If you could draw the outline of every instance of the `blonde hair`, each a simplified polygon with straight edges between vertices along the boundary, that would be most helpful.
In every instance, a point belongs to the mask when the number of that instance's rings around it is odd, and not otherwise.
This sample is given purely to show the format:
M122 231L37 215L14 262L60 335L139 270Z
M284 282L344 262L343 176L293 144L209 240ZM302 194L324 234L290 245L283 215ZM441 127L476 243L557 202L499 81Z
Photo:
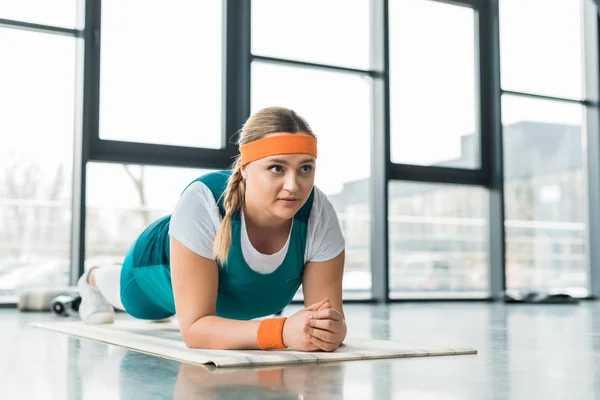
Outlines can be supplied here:
M303 133L315 136L306 120L292 110L281 107L269 107L260 110L249 117L242 128L237 142L238 148L245 144L258 140L269 134L278 132L295 133ZM232 218L234 213L243 207L245 199L245 183L241 171L241 160L239 154L231 167L232 173L223 195L223 204L225 213L216 236L213 249L213 257L222 265L226 265L232 238Z

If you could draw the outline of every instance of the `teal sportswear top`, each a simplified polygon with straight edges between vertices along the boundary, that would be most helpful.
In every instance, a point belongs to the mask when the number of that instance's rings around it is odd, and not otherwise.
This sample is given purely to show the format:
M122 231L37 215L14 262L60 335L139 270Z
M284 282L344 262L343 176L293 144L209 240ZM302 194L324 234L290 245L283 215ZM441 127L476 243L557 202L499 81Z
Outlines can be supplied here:
M290 303L301 284L307 238L307 226L313 203L314 188L307 201L294 216L288 249L282 264L271 273L263 274L252 269L245 261L241 246L241 219L239 210L232 215L232 238L226 265L219 265L219 277L216 309L217 315L225 318L246 320L273 314L281 310ZM131 248L125 259L121 275L121 299L127 311L135 317L146 319L162 319L176 313L171 283L169 245L170 214L158 220L149 226L138 238ZM189 184L200 180L209 188L217 203L222 217L226 214L223 205L223 194L232 171L217 171L201 176Z

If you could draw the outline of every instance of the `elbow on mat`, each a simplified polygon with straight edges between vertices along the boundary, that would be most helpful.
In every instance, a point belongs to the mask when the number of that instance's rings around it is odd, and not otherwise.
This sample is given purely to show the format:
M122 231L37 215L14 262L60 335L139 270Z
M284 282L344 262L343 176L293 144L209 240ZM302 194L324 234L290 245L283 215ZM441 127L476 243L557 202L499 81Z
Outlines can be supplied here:
M190 328L185 330L181 330L181 334L186 347L192 349L208 348L206 341L202 339L202 335L195 331Z
M186 347L192 349L222 349L210 336L212 336L206 332L199 325L193 324L186 329L180 329L180 332Z
M208 343L195 335L183 335L183 340L186 347L192 349L207 349L211 348Z

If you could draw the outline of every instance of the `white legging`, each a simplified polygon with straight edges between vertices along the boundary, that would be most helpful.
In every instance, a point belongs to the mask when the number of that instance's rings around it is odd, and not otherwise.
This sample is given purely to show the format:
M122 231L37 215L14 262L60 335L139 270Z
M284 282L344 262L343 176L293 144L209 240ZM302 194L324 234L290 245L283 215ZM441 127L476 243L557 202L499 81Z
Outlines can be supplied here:
M103 296L114 308L124 311L126 311L121 301L120 294L120 277L122 265L118 264L114 264L95 268L94 271L94 275L97 287Z

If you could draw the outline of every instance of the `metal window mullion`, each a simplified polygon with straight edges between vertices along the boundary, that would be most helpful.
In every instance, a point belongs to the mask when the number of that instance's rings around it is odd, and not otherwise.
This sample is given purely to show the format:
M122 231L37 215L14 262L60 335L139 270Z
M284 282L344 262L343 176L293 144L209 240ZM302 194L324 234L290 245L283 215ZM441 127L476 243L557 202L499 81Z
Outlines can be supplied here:
M4 19L0 18L0 27L5 28L12 29L16 29L33 32L66 36L79 37L83 37L83 31L76 29L72 29L46 25L14 20Z
M370 28L371 32L371 69L381 72L380 77L372 79L371 93L372 119L371 158L370 200L371 220L371 251L372 297L378 302L389 303L389 287L388 194L389 168L391 161L390 157L389 76L389 57L388 0L371 0L370 6L371 14Z
M230 158L237 154L236 135L250 114L251 106L251 0L225 0L224 8L225 12L223 59L223 88L225 95L223 99L224 124L223 129L226 156Z
M307 62L289 59L271 57L256 55L251 55L251 61L256 62L260 62L270 64L277 64L286 66L316 69L327 71L357 75L362 76L378 77L380 75L379 71L358 69L333 65Z
M481 113L480 117L483 158L489 172L489 234L488 259L490 268L489 273L489 282L490 296L493 300L503 298L506 286L505 265L504 192L503 151L501 108L500 59L499 5L498 0L491 0L482 5L478 13L480 76L480 101Z
M450 183L477 186L487 186L489 182L489 173L483 164L481 169L467 169L437 166L402 164L389 162L389 180L413 181L433 183Z
M467 7L472 8L479 9L482 7L482 3L488 0L432 0L441 3L449 4L450 5Z
M74 104L81 104L81 108L76 111L76 115L80 116L77 121L78 125L75 130L73 174L71 241L71 263L70 284L75 285L78 278L84 273L85 251L86 209L86 195L87 175L86 166L89 159L91 141L93 133L97 133L98 122L97 118L98 102L97 92L98 82L97 76L99 65L99 46L97 32L99 28L100 12L99 0L80 0L80 4L84 4L83 10L79 13L78 18L83 18L85 22L83 34L83 55L79 46L77 56L78 64L76 68L79 74L83 74L83 78L78 80L77 85L84 85L76 93L83 96L82 101Z
M100 140L89 157L89 161L138 164L171 167L207 168L218 169L225 169L229 167L232 161L231 156L226 150L218 149L200 148L144 143L137 143L108 140Z
M582 99L564 98L552 96L537 94L528 92L524 92L509 90L501 90L501 94L504 95L518 96L523 98L527 98L540 100L555 101L566 103L595 106L599 105L598 101L594 101L587 99Z
M600 297L600 210L598 206L600 202L600 111L598 106L588 105L585 110L585 115L582 139L583 150L588 149L584 153L584 169L587 180L586 217L586 248L588 267L590 295L596 298ZM596 6L588 1L583 1L583 23L585 94L586 102L598 104L600 96L600 56L598 47L599 41L599 30L598 11Z

